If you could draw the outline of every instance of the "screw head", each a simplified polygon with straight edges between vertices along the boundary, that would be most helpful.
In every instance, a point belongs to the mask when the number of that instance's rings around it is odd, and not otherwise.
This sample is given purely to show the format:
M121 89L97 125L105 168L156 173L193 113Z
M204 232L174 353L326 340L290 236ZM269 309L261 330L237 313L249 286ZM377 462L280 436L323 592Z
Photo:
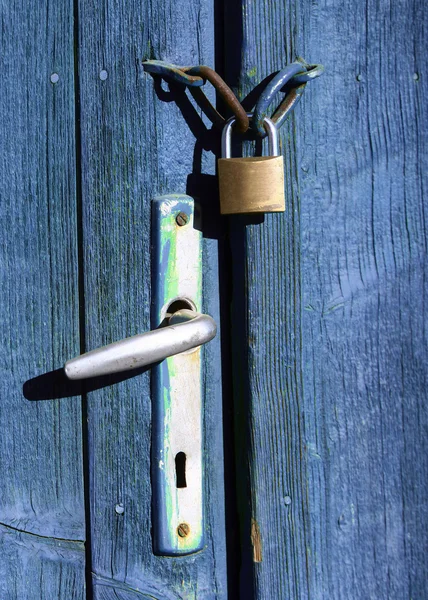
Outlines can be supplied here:
M177 528L177 534L181 537L183 538L188 536L190 532L190 526L186 523L181 523Z
M184 212L180 211L176 217L176 222L178 226L182 226L187 225L190 219L189 215Z
M121 515L123 515L125 511L124 507L122 503L117 503L115 507L115 510L116 514Z

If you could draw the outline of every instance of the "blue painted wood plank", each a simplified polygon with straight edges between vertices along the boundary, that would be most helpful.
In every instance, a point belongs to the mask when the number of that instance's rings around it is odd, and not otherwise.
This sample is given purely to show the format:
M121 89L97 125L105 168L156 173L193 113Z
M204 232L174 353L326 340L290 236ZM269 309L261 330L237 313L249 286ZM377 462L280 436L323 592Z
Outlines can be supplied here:
M0 472L1 482L0 505L2 571L0 575L1 598L84 598L84 571L82 547L76 540L83 540L85 531L81 443L81 404L79 398L33 402L24 397L23 386L26 381L61 366L66 358L79 352L76 222L73 33L73 3L68 1L35 3L27 2L3 4L1 11L2 84L0 88L0 119L1 125L0 180L2 241L0 247L1 326L0 361ZM70 547L79 547L76 551L61 553L59 539L70 540Z
M0 525L0 550L2 558L0 565L0 595L3 600L45 600L49 599L74 600L81 600L85 599L84 584L85 555L83 542L50 538L19 531Z
M153 78L142 70L141 60L154 57L184 64L213 63L213 6L210 0L186 0L180 4L170 1L152 4L123 0L112 2L105 0L95 5L79 2L79 43L84 265L86 328L86 349L149 330L151 306L150 272L151 262L150 244L151 202L155 196L171 192L186 193L187 176L192 173L195 139L176 103L163 101L156 93ZM206 350L205 390L206 530L207 547L197 555L172 559L153 555L151 530L151 484L150 480L151 414L150 371L88 395L88 407L92 566L95 598L123 596L123 586L150 597L167 598L226 598L226 572L219 342L219 337ZM205 268L203 310L218 320L217 239L205 239L203 251ZM203 156L203 168L208 173L214 170L214 158ZM112 591L99 583L100 578L109 580ZM119 516L114 509L119 502L125 511Z
M427 128L423 50L426 46L426 20L422 3L369 3L359 6L338 4L244 2L242 13L231 14L226 50L228 79L243 97L262 78L299 55L326 66L326 75L312 84L282 136L287 182L287 213L266 217L263 224L245 226L241 219L232 222L231 237L234 254L235 358L241 354L240 376L236 375L238 440L243 538L242 597L269 598L417 598L426 596L427 565L424 555L427 544L427 407L425 403L427 371L426 316L426 229L424 203ZM242 55L234 50L240 34L244 43ZM239 342L246 335L247 348Z
M263 220L235 217L229 222L233 263L233 310L235 418L238 494L241 522L242 561L240 574L242 598L308 598L306 562L308 520L306 463L302 405L303 385L301 370L301 324L299 267L300 253L300 234L299 211L296 181L295 145L292 122L288 121L281 131L281 149L284 156L285 176L286 213L265 215ZM243 2L242 13L226 8L226 56L231 58L225 64L227 81L233 85L242 100L262 79L296 57L290 54L295 32L295 6L291 3L255 3ZM241 38L242 54L236 51L235 40Z
M426 432L428 417L426 398L427 381L426 298L426 172L420 167L427 162L427 118L424 49L427 45L427 18L423 3L415 0L406 3L372 2L342 12L336 2L317 13L307 3L301 41L302 52L326 63L327 71L318 93L310 94L302 108L302 128L298 128L302 219L302 329L305 388L305 409L309 475L311 587L315 598L329 590L330 598L424 598L428 573L426 558L428 506L427 497L428 466ZM338 49L347 77L339 77L331 58Z

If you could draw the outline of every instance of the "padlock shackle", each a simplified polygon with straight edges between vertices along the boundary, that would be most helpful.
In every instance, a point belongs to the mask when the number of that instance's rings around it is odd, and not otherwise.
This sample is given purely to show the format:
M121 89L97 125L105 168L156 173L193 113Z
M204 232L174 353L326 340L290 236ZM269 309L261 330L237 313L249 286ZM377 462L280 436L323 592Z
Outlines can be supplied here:
M268 136L268 149L269 156L279 156L279 149L278 130L274 122L269 117L264 117L264 126ZM221 144L221 152L222 158L232 158L232 129L237 117L231 117L226 123L222 131ZM253 113L247 113L247 115L250 119L253 117Z

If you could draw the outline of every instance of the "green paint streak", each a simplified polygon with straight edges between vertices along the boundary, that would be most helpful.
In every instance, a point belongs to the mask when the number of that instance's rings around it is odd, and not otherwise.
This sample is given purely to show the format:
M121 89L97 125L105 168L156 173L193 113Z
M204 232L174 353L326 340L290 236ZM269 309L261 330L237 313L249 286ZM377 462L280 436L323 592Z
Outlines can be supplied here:
M248 76L251 77L255 77L257 72L257 67L255 66L248 72Z
M175 458L170 456L171 450L170 446L171 416L171 391L174 387L174 380L177 375L175 357L171 357L166 360L168 386L163 388L164 417L164 430L163 453L165 485L165 503L166 517L169 525L168 530L170 534L170 545L178 550L192 550L195 543L199 543L203 535L202 522L198 531L193 531L193 535L188 540L176 537L176 529L178 516L177 495L172 491L176 489L175 470L168 472L167 467ZM161 258L167 254L167 262L163 266L165 270L165 285L163 291L162 305L178 297L179 293L178 283L179 279L177 260L177 235L179 235L174 219L166 218L161 221L160 252ZM202 311L202 249L200 249L198 259L199 265L197 287L198 293L194 300L198 310ZM189 592L189 598L193 597L194 592L191 586ZM189 212L194 208L189 205Z
M171 408L170 387L164 387L164 392L163 397L165 413L164 422L164 438L163 451L164 471L166 483L165 490L165 504L167 520L170 525L169 528L170 533L173 529L172 524L176 522L174 498L171 492L174 487L169 480L167 466L169 464L170 444L169 446L171 418ZM170 540L172 544L176 544L176 538ZM169 359L167 359L167 360L169 364Z
M166 267L164 295L163 301L165 302L169 299L176 298L178 291L177 264L176 256L177 252L176 250L177 242L175 232L175 225L171 225L171 223L165 223L166 219L165 218L161 231L161 256L164 256L164 249L169 243L169 253Z

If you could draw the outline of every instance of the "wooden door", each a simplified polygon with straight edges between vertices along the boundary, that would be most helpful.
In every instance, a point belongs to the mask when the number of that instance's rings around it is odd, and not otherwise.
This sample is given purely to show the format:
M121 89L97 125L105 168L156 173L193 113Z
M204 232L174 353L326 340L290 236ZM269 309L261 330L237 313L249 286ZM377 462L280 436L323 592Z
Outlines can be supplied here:
M178 3L173 0L153 4L123 0L119 2L78 3L78 35L79 115L81 143L82 271L85 323L85 348L94 348L112 340L124 338L150 329L151 297L150 272L151 261L150 234L152 200L156 196L173 192L185 193L191 172L214 173L214 156L208 152L195 152L195 137L168 87L163 92L143 69L142 60L155 56L184 64L214 63L213 6L211 0L188 0ZM219 335L205 350L205 449L207 545L204 551L194 556L174 559L154 556L152 545L151 485L150 476L151 417L150 371L89 393L85 400L88 423L88 526L92 580L94 598L214 598L227 596L223 466L220 341ZM219 321L217 238L204 238L203 310ZM117 515L116 505L122 505L125 513Z
M84 597L85 527L82 452L82 407L80 397L71 394L61 399L52 399L59 391L49 387L56 375L41 387L28 381L60 367L66 355L79 352L79 315L76 172L73 2L2 3L2 45L0 99L1 130L0 211L1 318L0 487L0 542L1 548L0 597L6 599L44 599L79 600Z
M242 543L241 598L380 599L427 597L427 452L426 225L427 105L424 92L427 88L424 56L427 45L427 16L422 2L255 2L244 0L241 8L227 3L225 62L227 80L243 97L262 79L299 55L325 66L325 74L312 84L282 133L282 149L286 164L287 209L284 215L267 215L263 224L249 225L236 221L231 232L235 265L234 322L236 346L246 334L247 353L234 370L241 411L249 415L238 449L241 477Z
M196 0L147 2L101 0L97 3L46 0L37 4L24 1L2 5L1 161L1 387L0 598L7 600L182 598L301 599L424 598L427 573L425 558L427 507L425 275L426 265L425 178L427 128L424 61L426 18L421 2L346 4ZM204 215L204 309L219 323L221 333L205 350L205 395L206 549L193 557L159 558L152 552L150 459L151 427L150 372L74 386L63 379L63 361L81 352L150 329L150 206L155 195L184 191L200 199ZM140 66L146 58L215 66L242 99L262 79L299 55L325 65L325 75L312 85L281 133L286 166L287 213L267 216L262 222L219 217L214 175L218 138L184 94L156 82Z
M0 595L1 599L166 598L227 597L225 515L220 336L205 350L205 399L206 549L188 558L155 557L152 548L151 482L150 477L151 419L150 370L136 377L76 385L65 381L61 369L65 360L91 348L150 329L151 290L150 273L151 200L160 194L186 191L190 174L200 186L200 173L214 174L214 155L194 147L194 136L175 102L161 102L151 76L143 72L142 61L154 55L189 64L214 63L213 3L209 0L153 4L129 1L88 3L46 0L35 7L29 2L2 6L2 40L4 75L1 94L2 146L2 347L1 458L2 462ZM218 234L214 223L203 242L204 308L220 325L218 283ZM189 102L193 120L200 118Z

